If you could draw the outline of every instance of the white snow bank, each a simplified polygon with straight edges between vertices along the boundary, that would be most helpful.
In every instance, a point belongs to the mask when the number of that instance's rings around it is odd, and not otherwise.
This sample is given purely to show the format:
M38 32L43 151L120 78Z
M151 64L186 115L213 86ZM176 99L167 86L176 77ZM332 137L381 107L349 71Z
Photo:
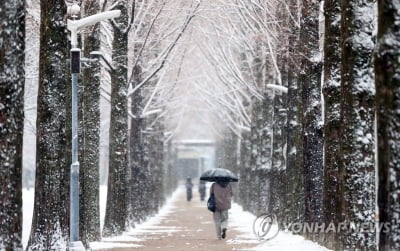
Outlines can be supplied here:
M107 186L100 186L99 193L99 203L100 203L99 207L100 227L101 231L102 231L104 224L105 212L106 208L107 194Z
M298 235L294 235L290 233L280 232L275 238L274 238L260 245L253 250L257 250L282 251L296 250L297 251L328 251L330 250L313 242L308 240L306 240L302 237Z
M23 248L25 251L28 242L31 228L33 214L34 198L34 189L29 189L23 188L22 192L23 198L23 225L22 240Z
M276 237L270 240L263 242L258 241L253 232L253 223L256 217L252 214L243 210L241 206L233 202L232 208L229 212L229 227L227 228L232 228L239 232L244 233L233 239L228 239L227 242L229 244L246 243L259 243L259 245L251 250L257 250L262 251L266 250L271 251L290 251L294 250L299 251L329 251L329 249L321 246L298 235L294 235L290 233L280 231Z
M127 234L132 235L136 234L136 233L144 231L148 231L149 228L153 228L155 224L156 225L159 224L163 218L167 217L169 214L173 213L176 208L176 207L172 205L178 200L178 197L184 188L181 185L179 188L175 190L169 199L168 198L165 204L159 211L156 215L147 219L142 223L136 225L135 228L131 229ZM169 231L173 232L176 231L177 227L164 227L164 229L161 229L160 226L156 226L158 228L153 231L163 231L161 232Z
M171 196L166 202L156 215L147 219L142 223L137 225L133 228L119 236L104 238L103 237L101 242L91 242L90 246L92 250L104 249L123 248L137 248L143 246L139 243L146 240L139 238L133 236L140 236L144 234L144 233L148 234L164 232L176 232L181 230L177 227L166 227L154 226L161 222L161 220L168 216L170 213L174 212L175 207L173 205L182 191L183 187L179 187ZM100 187L100 206L101 226L103 226L104 220L107 191L107 187ZM138 243L131 243L136 242Z
M92 242L91 241L90 246L93 250L105 249L122 248L136 248L141 247L144 245L136 244L126 243L108 242Z
M240 205L233 203L232 208L229 212L229 228L234 229L241 233L233 239L229 239L229 231L228 236L227 244L248 243L259 244L251 250L259 251L263 250L276 251L290 251L294 250L301 251L328 251L330 250L319 245L300 236L285 232L281 232L274 238L266 242L262 243L258 241L253 233L253 222L256 217L252 214L243 210ZM145 242L145 239L137 238L137 236L144 236L147 234L163 232L173 232L182 231L181 227L175 227L157 226L163 219L173 212L177 208L173 205L178 199L178 197L184 188L181 186L175 191L165 204L155 216L149 218L144 222L120 236L109 238L103 238L101 242L93 242L89 244L93 250L119 248L137 248L143 246L141 242ZM34 197L34 190L23 189L23 244L25 249L28 241L31 225L33 211ZM104 222L106 195L106 187L100 187L100 214L102 227Z

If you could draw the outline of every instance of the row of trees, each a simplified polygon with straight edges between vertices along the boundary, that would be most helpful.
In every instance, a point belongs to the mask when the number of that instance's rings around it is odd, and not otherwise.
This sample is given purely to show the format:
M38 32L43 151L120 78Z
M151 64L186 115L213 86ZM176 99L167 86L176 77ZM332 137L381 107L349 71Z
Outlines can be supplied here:
M335 250L377 250L396 250L400 247L399 228L399 141L399 111L398 48L399 44L398 23L398 6L392 1L378 1L378 15L375 9L375 1L351 1L325 0L322 7L320 1L309 0L297 1L269 1L265 3L240 0L226 8L228 22L224 23L226 34L241 38L244 45L230 43L213 47L229 63L218 67L222 75L235 75L253 86L244 88L250 94L251 104L246 108L251 120L237 110L228 113L231 119L227 122L232 129L226 132L219 144L220 165L230 168L241 175L237 197L244 208L256 214L275 213L279 219L291 222L335 223L345 222L362 223L390 223L390 230L379 232L379 242L374 232L304 233L305 236ZM224 48L238 51L242 54L232 59L228 58L230 52ZM245 95L238 95L243 103L250 98ZM237 81L224 78L226 82ZM258 94L251 95L255 88Z
M244 208L256 214L271 212L291 222L337 223L341 222L390 223L390 231L379 233L379 250L395 250L399 248L399 123L398 7L395 2L378 1L378 15L371 0L353 1L325 0L321 14L321 2L314 0L229 1L220 0L202 6L196 1L104 1L86 0L81 3L84 16L111 8L121 9L122 15L110 23L91 27L83 33L81 40L85 55L94 50L110 50L112 60L107 73L99 73L99 64L84 69L81 81L80 140L81 186L81 237L85 244L100 237L98 201L98 175L99 95L109 100L111 108L110 123L110 148L107 207L103 235L108 236L119 234L156 211L176 185L173 164L175 156L170 139L191 130L197 130L198 135L209 135L208 129L220 137L218 148L220 165L234 169L240 176L237 198ZM67 62L69 45L65 28L66 4L61 0L40 2L40 50L35 197L34 219L28 248L35 250L67 247L68 233L70 142L70 104L69 75ZM0 248L20 250L21 200L21 138L24 74L22 69L24 50L24 12L22 2L0 4L1 30L1 44L0 159L1 183ZM378 242L374 233L317 233L305 236L336 250L374 250ZM109 76L111 86L101 85L99 76ZM200 122L202 132L188 120ZM380 214L374 214L377 199Z
M145 115L146 102L151 102L153 90L166 61L193 18L199 5L181 6L188 7L182 19L170 20L172 8L164 9L166 3L159 1L111 1L87 0L80 2L82 15L86 16L110 9L121 9L121 16L107 24L97 24L82 32L80 40L84 56L88 58L90 52L110 47L112 62L108 64L107 70L111 80L111 91L101 84L100 77L105 68L99 62L84 66L80 81L79 139L80 183L80 231L81 239L87 248L90 241L100 240L101 236L113 236L128 230L147 217L157 212L167 196L176 188L177 183L174 165L175 155L170 141L166 141L164 118L156 112L149 111ZM71 161L70 77L68 61L69 55L69 41L66 26L67 12L67 3L63 0L51 1L40 1L40 18L40 40L39 77L36 134L36 153L35 203L30 237L27 250L64 249L68 247L69 225L69 172ZM1 3L0 10L2 23L1 32L1 99L0 106L1 188L0 249L21 250L22 218L22 192L21 188L22 166L22 137L24 117L23 113L24 67L25 30L25 7L22 0L11 3ZM110 119L110 144L107 206L103 232L100 230L99 195L99 156L100 110L99 101L101 95L109 100L111 109ZM105 45L100 42L104 36Z

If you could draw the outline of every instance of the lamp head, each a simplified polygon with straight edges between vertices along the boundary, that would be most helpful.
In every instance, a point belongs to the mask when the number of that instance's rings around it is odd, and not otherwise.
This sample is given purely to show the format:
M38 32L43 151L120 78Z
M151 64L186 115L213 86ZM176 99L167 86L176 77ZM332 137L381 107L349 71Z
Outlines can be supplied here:
M79 17L81 10L80 11L80 6L78 4L75 4L68 6L67 11L68 16L75 18Z
M90 58L95 59L99 59L103 57L103 53L100 51L94 51L90 52Z

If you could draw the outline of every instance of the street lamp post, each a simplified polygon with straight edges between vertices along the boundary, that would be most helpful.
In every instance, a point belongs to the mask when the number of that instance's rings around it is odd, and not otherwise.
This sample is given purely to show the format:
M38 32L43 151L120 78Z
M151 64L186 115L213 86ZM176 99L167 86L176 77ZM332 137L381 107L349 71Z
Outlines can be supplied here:
M79 171L78 148L78 77L80 73L80 57L81 51L78 47L77 36L81 29L85 27L107 19L115 18L120 16L120 10L114 10L100 13L77 20L67 20L67 27L71 32L71 49L70 53L71 59L72 96L72 161L70 173L70 239L69 250L80 250L84 251L85 249L82 243L79 239ZM72 5L69 10L72 15L77 15L80 11L79 5Z

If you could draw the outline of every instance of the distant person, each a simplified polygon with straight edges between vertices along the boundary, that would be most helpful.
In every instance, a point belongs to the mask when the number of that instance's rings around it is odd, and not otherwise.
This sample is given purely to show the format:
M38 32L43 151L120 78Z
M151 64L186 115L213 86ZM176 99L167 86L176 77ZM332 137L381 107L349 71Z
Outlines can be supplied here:
M191 201L192 197L192 192L193 184L190 177L188 177L186 181L186 185L185 183L186 187L187 197L187 201Z
M231 207L231 199L233 195L232 187L228 179L220 179L213 183L210 190L210 194L214 194L215 200L216 209L213 215L217 235L217 239L226 238L227 227L228 221L228 211Z
M199 184L199 189L200 197L201 201L204 201L206 194L206 186L205 181L201 180Z

